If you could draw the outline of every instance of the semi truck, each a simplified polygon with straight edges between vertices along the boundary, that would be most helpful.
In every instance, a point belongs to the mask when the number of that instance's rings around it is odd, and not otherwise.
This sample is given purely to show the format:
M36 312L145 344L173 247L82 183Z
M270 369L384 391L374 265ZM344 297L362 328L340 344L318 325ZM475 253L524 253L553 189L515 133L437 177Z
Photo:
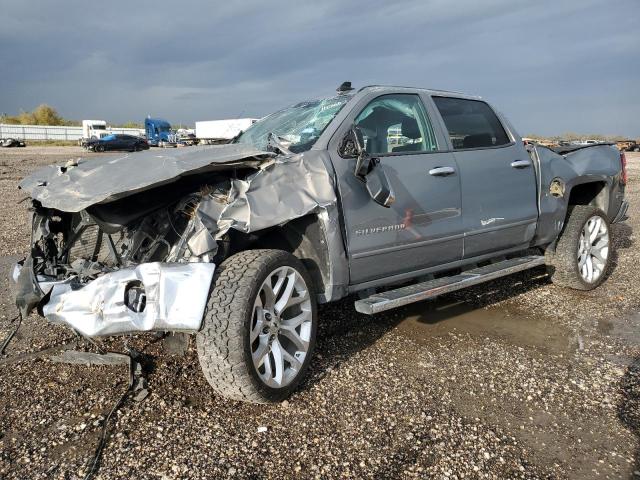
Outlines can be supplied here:
M82 137L78 141L79 146L86 146L87 142L91 140L99 139L109 134L107 130L107 126L106 121L102 120L82 120Z
M98 139L108 134L106 121L102 120L82 120L82 127L83 137L87 139L92 139L90 138Z
M172 130L171 125L168 121L160 118L153 118L149 116L145 119L144 126L145 124L145 134L149 145L152 146L171 147L175 147L177 143L177 139L175 134Z

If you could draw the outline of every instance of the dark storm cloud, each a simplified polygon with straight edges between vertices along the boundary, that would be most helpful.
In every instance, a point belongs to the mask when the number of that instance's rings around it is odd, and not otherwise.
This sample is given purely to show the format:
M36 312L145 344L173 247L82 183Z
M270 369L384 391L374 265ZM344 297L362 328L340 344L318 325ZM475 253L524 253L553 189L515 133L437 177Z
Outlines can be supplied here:
M357 86L373 83L401 84L458 90L483 95L509 116L522 132L555 133L572 131L640 135L638 86L640 82L640 66L637 61L640 39L637 23L640 6L637 0L541 2L496 0L420 1L390 1L240 2L112 2L89 5L85 2L43 2L0 0L2 19L0 25L0 112L14 113L44 102L54 105L64 115L71 118L105 118L111 121L141 120L146 114L163 115L175 123L238 116L260 116L299 99L330 94L342 80L351 80Z

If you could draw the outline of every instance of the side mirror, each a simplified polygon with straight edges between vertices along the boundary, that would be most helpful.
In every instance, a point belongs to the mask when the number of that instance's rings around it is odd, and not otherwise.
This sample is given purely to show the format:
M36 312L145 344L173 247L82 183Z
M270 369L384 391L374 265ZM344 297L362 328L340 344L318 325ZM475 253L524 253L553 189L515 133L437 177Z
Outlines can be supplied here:
M364 145L364 137L361 130L357 126L353 125L340 144L338 151L339 155L343 158L356 158L356 162L354 173L360 179L365 182L368 193L375 202L387 208L391 206L395 200L395 195L392 188L383 166L379 164L379 160L370 156L366 151Z
M374 201L384 207L389 208L395 201L395 195L392 188L383 166L376 163L376 165L364 178L366 183L366 187L369 194Z
M339 155L343 158L357 158L354 174L363 180L370 169L371 162L371 158L364 148L364 137L360 128L355 125L353 125L342 140L338 150Z
M358 158L364 151L364 138L361 130L355 125L353 125L343 138L338 149L339 155L343 158Z

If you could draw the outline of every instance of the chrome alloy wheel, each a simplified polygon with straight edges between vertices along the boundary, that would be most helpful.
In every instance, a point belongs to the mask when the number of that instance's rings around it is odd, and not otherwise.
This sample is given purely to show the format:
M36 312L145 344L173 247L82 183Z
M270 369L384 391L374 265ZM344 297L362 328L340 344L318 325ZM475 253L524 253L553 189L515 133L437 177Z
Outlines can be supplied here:
M589 283L595 283L601 276L606 268L609 251L609 235L607 223L600 216L594 215L588 219L584 226L580 235L578 253L578 268L583 280Z
M302 275L293 267L283 266L271 272L261 286L254 303L249 339L253 363L259 377L265 385L274 388L280 388L288 385L294 380L301 369L309 350L313 323L312 305L308 288Z

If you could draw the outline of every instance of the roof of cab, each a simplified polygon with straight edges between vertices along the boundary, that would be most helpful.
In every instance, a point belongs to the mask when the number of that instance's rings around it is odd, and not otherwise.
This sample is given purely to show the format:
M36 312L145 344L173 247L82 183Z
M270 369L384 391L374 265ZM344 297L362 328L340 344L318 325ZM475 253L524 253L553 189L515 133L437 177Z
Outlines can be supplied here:
M388 89L399 90L403 90L426 93L430 95L442 95L446 96L479 100L483 98L479 96L467 94L460 92L451 91L436 89L430 89L417 87L413 87L389 85L368 85L360 88L358 91L371 90L383 91Z

